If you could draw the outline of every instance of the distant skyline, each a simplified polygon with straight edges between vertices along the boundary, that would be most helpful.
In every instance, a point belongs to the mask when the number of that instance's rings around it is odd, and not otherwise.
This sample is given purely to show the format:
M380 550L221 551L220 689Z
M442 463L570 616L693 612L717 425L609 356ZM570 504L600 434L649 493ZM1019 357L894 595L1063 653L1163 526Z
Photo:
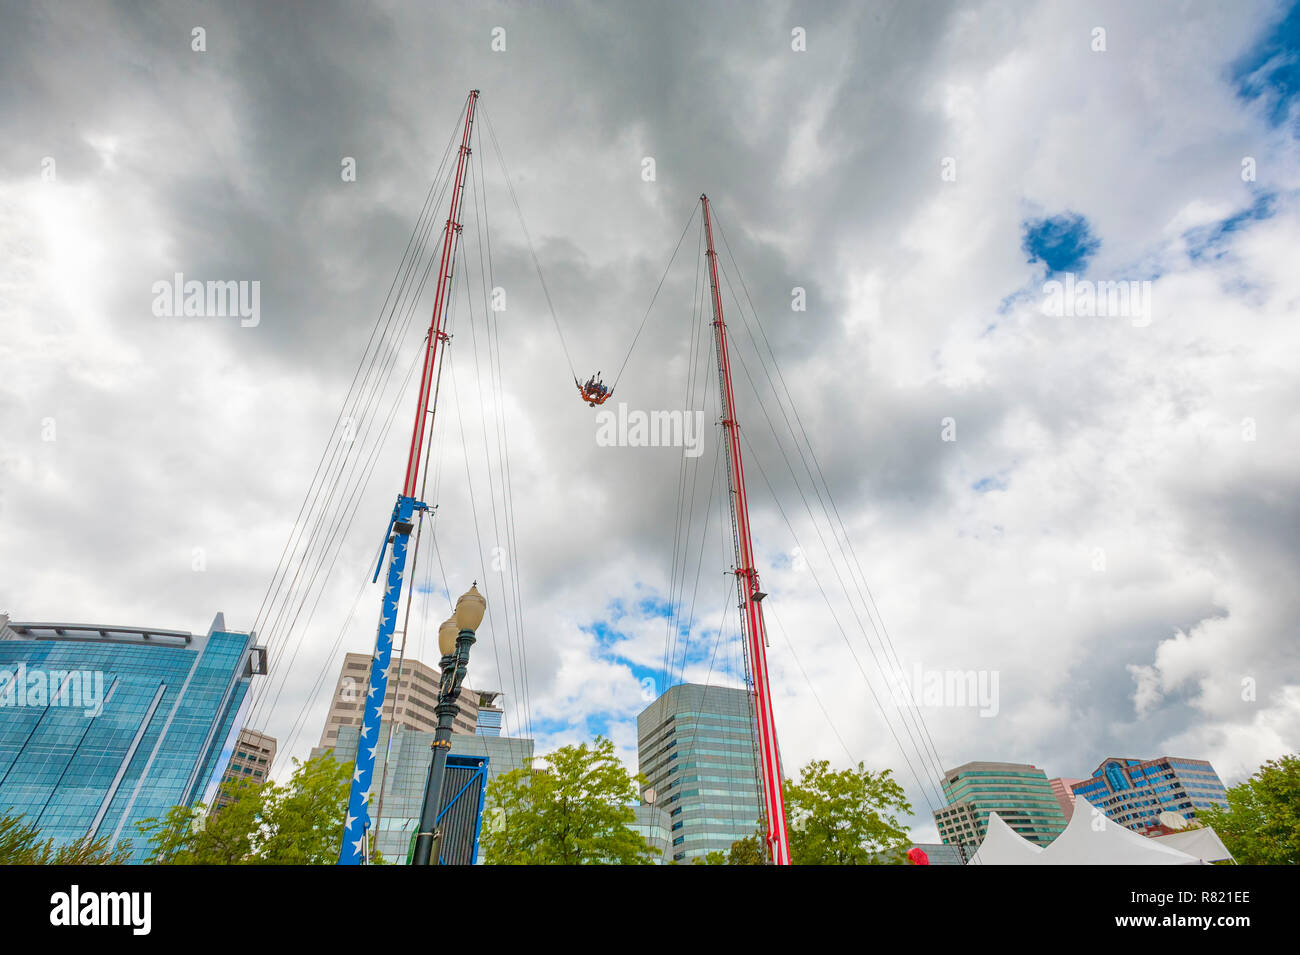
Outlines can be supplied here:
M812 759L893 769L914 805L913 837L932 842L938 773L973 760L1034 763L1050 777L1084 777L1107 756L1206 758L1229 786L1300 743L1300 588L1300 323L1300 5L1288 2L1160 4L936 3L503 4L36 6L8 12L0 43L0 484L0 609L17 619L205 630L219 610L232 628L251 628L468 89L476 88L505 158L576 373L619 367L700 192L708 192L854 550L847 561L800 465L779 407L764 395L760 356L736 315L737 397L768 626L778 734L787 775ZM580 401L492 151L480 147L490 209L494 282L510 296L496 319L502 394L488 387L489 341L459 326L432 446L438 553L422 550L408 654L436 665L436 625L475 578L490 602L467 682L503 690L504 734L534 736L538 753L604 733L634 770L637 714L673 681L740 682L726 527L705 493L718 455L711 404L689 455L710 535L673 582L681 449L600 436L596 410ZM399 389L429 316L425 294L380 404L396 416L335 562L293 629L260 628L272 645L257 728L278 738L281 758L305 756L318 739L344 653L370 651L380 595L368 582L404 465L415 394ZM685 411L697 237L689 233L608 409ZM500 421L508 428L514 522L488 504L501 490L494 457ZM225 316L186 316L179 280L231 298ZM694 633L672 636L670 595L696 607ZM858 563L874 609L850 606ZM879 640L864 615L877 610L890 639ZM505 634L507 606L524 633Z

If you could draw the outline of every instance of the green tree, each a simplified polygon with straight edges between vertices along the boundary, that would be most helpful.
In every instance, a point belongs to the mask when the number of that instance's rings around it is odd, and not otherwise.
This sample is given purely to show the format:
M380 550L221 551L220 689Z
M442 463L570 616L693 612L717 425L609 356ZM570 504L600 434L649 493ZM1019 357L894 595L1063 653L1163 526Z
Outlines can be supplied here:
M270 782L257 783L246 777L223 785L222 793L235 801L208 814L206 805L200 803L192 807L174 806L161 818L148 818L138 823L136 827L149 842L150 853L146 861L150 864L236 865L255 862L255 839L259 834L261 818L267 797L274 788Z
M351 766L326 756L299 765L286 786L276 788L263 813L266 835L257 848L259 855L265 863L288 865L327 865L337 862L342 846L342 835L351 782ZM381 862L378 853L371 851L371 862Z
M488 864L651 864L658 854L630 825L636 819L631 805L637 798L637 783L644 781L629 774L616 755L612 741L598 736L593 745L563 746L546 757L549 768L542 770L526 767L495 777L488 789L489 814L482 842Z
M860 763L857 768L837 772L830 770L828 761L814 761L802 768L799 781L786 780L785 799L792 821L790 827L791 862L804 865L901 864L910 842L909 834L896 817L912 812L903 790L893 779L890 770L873 773Z
M338 858L350 784L349 767L327 755L303 762L296 761L292 777L285 786L243 778L223 786L222 792L234 801L208 814L204 805L172 807L162 818L146 819L137 825L150 844L149 864L233 865L238 864L316 865L333 864Z
M768 863L770 855L766 846L766 834L764 830L760 829L751 835L733 843L727 855L727 865L764 865Z
M0 865L109 865L126 864L130 854L130 842L124 842L113 848L109 848L110 837L86 838L55 848L52 837L42 840L37 825L26 823L21 815L0 815Z
M1300 754L1290 754L1267 762L1248 780L1227 790L1228 809L1216 807L1198 811L1198 821L1214 829L1239 864L1286 865L1300 864Z

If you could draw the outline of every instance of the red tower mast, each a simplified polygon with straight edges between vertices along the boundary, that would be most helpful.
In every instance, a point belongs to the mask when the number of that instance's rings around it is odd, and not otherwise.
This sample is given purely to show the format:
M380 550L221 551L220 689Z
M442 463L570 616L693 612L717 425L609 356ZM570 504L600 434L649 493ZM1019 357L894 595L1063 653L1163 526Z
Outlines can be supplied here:
M462 141L458 154L455 177L441 251L441 257L430 329L426 344L426 353L421 377L416 419L411 442L402 494L411 498L415 494L429 401L438 345L447 339L442 326L452 278L451 266L454 261L455 249L462 227L458 219L466 168L470 154L470 137L479 90L471 90L468 97Z
M722 424L727 457L737 581L740 605L744 612L746 655L752 684L751 691L766 816L766 837L772 864L790 865L789 849L780 766L765 650L767 643L760 602L763 598L755 565L737 420L708 197L702 194L701 199L707 242L707 253L714 315L715 341L723 414Z

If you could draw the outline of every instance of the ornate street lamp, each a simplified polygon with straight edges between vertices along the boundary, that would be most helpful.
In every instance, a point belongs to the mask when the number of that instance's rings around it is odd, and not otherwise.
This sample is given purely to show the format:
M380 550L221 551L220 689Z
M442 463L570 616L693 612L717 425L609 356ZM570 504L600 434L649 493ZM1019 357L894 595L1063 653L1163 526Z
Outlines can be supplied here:
M441 833L436 826L441 804L441 793L454 721L459 712L458 700L467 668L470 649L475 641L475 632L485 614L486 600L477 590L476 583L458 599L453 615L439 627L439 637L441 681L435 713L438 721L432 748L433 754L426 785L412 863L416 865L433 865Z

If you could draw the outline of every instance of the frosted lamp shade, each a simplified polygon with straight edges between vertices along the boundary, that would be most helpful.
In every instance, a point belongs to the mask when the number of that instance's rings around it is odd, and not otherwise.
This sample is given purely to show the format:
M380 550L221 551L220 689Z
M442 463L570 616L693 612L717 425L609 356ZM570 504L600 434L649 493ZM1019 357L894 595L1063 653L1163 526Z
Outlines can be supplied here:
M477 630L485 614L486 600L477 590L476 586L471 586L470 590L461 596L457 602L454 618L460 629L473 631Z
M440 625L438 635L440 653L445 656L455 652L457 639L459 631L455 616L453 616Z

